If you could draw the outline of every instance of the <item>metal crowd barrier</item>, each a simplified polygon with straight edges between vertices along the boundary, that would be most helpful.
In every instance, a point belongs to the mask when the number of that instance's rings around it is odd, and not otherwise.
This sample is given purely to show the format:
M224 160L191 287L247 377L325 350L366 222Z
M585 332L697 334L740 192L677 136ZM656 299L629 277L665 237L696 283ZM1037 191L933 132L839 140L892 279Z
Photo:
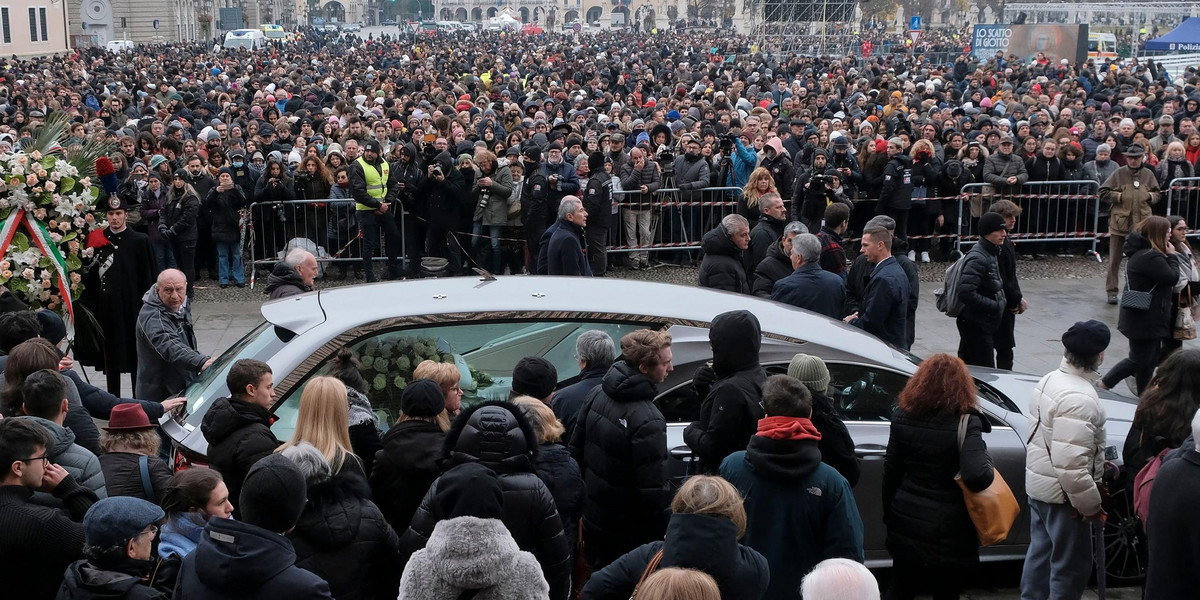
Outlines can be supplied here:
M641 253L671 250L694 250L700 248L702 236L717 225L727 215L736 213L738 202L742 195L741 187L717 187L691 191L674 188L661 189L651 195L648 202L638 190L613 191L613 200L616 211L609 229L608 253Z
M308 240L315 244L317 259L323 273L329 263L340 263L344 266L361 260L362 245L358 240L359 234L354 201L347 199L320 199L316 200L295 200L275 202L254 202L249 207L249 219L243 219L243 247L249 251L252 286L258 267L269 267L281 260L289 242L298 239ZM379 247L371 258L375 261L386 260L386 238L381 230ZM404 221L406 213L401 209L397 226L401 233L401 248L400 255L404 255ZM400 210L398 203L393 203L392 210Z
M973 183L964 186L959 205L959 249L979 238L975 226L977 218L972 216L972 204L981 215L994 202L1005 199L1017 203L1023 210L1010 237L1016 244L1036 244L1040 246L1050 243L1082 242L1090 245L1089 254L1099 259L1097 249L1098 239L1105 236L1099 226L1101 209L1098 196L1099 184L1092 180L1071 180L1073 181L1031 182L1024 185L1016 192L1001 192L989 184Z
M1187 237L1200 237L1200 176L1192 178L1178 178L1173 180L1166 191L1166 200L1169 214L1183 216L1188 228Z

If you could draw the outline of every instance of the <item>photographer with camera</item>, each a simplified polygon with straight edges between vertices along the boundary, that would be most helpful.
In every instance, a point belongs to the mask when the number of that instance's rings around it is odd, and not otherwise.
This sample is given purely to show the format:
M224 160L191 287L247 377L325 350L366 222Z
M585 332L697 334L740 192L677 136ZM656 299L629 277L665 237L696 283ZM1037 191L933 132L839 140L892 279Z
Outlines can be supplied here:
M811 231L819 231L826 206L838 200L833 191L833 181L826 174L828 167L828 157L823 150L814 149L811 155L811 164L798 176L792 199L790 220L800 220Z
M448 274L457 274L462 261L461 251L457 242L453 242L448 239L454 232L460 221L461 201L469 193L464 176L454 165L454 160L448 152L441 152L435 156L432 162L426 168L425 180L418 190L417 196L425 199L428 212L426 247L429 256L449 259Z
M376 281L372 263L373 256L379 247L381 228L385 237L388 258L387 269L387 279L394 279L402 276L398 257L401 235L395 221L395 211L391 210L395 199L394 181L390 176L390 165L382 158L381 147L377 141L369 140L363 146L362 155L349 163L348 170L352 197L356 203L356 216L362 240L362 259L367 283Z
M856 157L850 153L851 142L849 137L844 134L834 136L831 142L833 152L829 160L829 166L837 170L840 176L841 183L847 197L851 200L856 200L856 193L858 185L862 178L862 174Z
M473 221L473 252L477 263L495 274L502 274L502 268L500 244L503 228L508 222L508 200L513 190L513 180L511 171L507 165L499 165L497 155L485 149L478 149L475 154L475 161L479 169L479 175L475 180L472 192L475 202ZM484 252L490 248L490 256ZM485 227L489 235L484 235Z

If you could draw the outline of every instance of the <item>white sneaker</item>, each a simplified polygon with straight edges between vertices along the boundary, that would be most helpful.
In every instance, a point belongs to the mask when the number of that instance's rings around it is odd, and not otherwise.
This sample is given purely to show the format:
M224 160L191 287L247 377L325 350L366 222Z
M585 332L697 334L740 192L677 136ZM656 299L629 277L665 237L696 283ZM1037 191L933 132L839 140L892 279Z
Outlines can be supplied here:
M920 255L920 259L922 263L930 263L931 261L929 253L926 251L922 251Z
M916 255L915 251L910 250L909 252L908 250L907 256L910 261L915 261L916 259Z

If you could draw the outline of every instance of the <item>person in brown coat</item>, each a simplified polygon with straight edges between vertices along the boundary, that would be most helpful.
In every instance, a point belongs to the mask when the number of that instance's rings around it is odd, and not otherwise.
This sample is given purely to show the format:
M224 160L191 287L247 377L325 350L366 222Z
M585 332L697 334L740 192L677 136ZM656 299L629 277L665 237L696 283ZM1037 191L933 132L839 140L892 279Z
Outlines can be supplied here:
M1111 305L1117 305L1119 284L1119 274L1126 237L1136 224L1152 215L1151 205L1157 204L1163 197L1153 169L1143 168L1145 151L1140 144L1132 144L1124 152L1126 165L1118 168L1099 188L1099 200L1112 206L1109 221L1109 260L1106 280L1107 302Z

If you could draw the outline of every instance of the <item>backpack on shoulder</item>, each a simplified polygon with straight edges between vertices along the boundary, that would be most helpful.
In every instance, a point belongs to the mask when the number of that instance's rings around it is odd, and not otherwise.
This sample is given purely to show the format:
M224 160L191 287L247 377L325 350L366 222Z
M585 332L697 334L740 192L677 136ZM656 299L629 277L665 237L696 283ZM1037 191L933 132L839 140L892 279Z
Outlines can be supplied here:
M1148 521L1150 497L1154 481L1165 457L1173 449L1165 448L1147 462L1137 474L1134 481L1133 498L1135 513L1145 528Z
M962 312L964 305L958 297L958 289L964 265L967 259L968 254L964 254L946 269L942 289L935 289L934 293L936 306L939 311L952 318L956 318Z

